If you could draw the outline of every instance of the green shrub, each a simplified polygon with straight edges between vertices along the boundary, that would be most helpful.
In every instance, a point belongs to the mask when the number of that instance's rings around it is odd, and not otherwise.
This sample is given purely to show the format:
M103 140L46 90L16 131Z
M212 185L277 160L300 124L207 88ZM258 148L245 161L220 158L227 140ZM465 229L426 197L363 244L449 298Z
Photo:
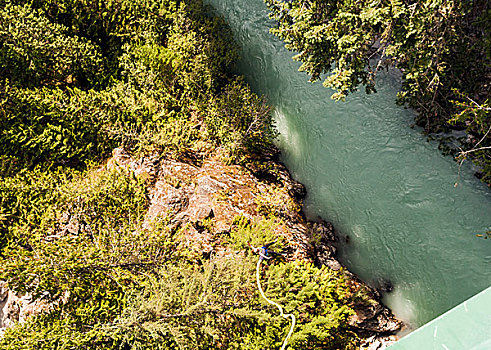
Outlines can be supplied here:
M261 246L267 243L278 240L275 244L276 250L280 251L285 245L285 239L281 236L277 236L274 232L275 227L277 224L275 219L265 219L252 222L243 216L239 216L234 221L234 226L230 233L229 242L231 246L234 250L244 250L248 253L252 253L248 245L249 244L255 247Z
M11 86L7 83L0 84L0 97L3 102L0 106L0 151L3 155L17 158L27 168L39 163L56 164L74 164L91 159L101 159L116 145L104 135L103 127L106 122L94 102L95 93L73 89L66 92L60 89L21 89Z
M209 136L216 144L223 145L229 150L231 162L241 162L243 158L251 154L260 154L270 148L272 144L272 140L276 137L276 133L272 127L272 116L270 112L270 108L266 105L264 98L259 97L252 92L249 87L245 85L242 79L237 79L226 86L222 93L214 100L208 101L206 106L201 106L202 113L205 114L205 121Z
M85 280L84 274L99 273L112 265L130 264L136 258L134 254L141 254L141 259L145 261L144 254L131 244L131 240L143 239L144 233L136 229L141 222L146 209L146 192L144 184L119 171L94 171L85 175L83 179L78 175L68 181L62 177L63 181L49 183L49 192L43 192L40 181L52 180L54 176L50 175L35 180L28 191L14 183L13 189L21 188L28 199L39 197L38 193L44 194L43 208L32 203L25 209L22 216L8 227L8 245L2 249L5 257L3 265L0 269L0 279L8 281L10 287L19 292L29 292L36 298L42 298L52 301L57 300L66 290L82 288L82 283L89 283L86 288L90 287L90 279ZM80 272L81 280L77 280Z
M355 313L350 307L351 299L351 293L347 283L347 279L342 270L336 272L325 266L318 268L311 263L295 261L290 263L271 266L267 272L263 284L267 297L283 305L285 313L294 313L297 318L297 324L294 332L289 342L291 349L317 349L321 348L336 349L357 349L357 337L348 324L348 318ZM276 332L276 328L272 327L271 331Z
M16 83L26 87L32 87L41 85L46 86L80 85L85 86L97 83L98 75L101 73L102 57L97 47L87 40L70 36L66 27L62 25L50 22L40 11L35 10L28 5L18 6L7 4L2 9L0 6L0 76L7 78Z
M138 156L156 153L165 157L186 159L199 162L218 148L225 149L231 162L241 163L268 150L275 135L269 110L263 99L253 94L243 81L227 71L237 56L229 27L200 1L115 0L99 2L80 0L16 1L16 5L0 0L0 56L0 120L0 277L16 294L29 293L34 301L48 303L42 313L9 329L0 340L0 349L155 349L159 348L226 349L257 349L279 346L283 340L286 326L273 309L261 300L255 284L256 255L238 253L233 260L225 257L205 259L184 240L185 227L179 227L173 217L160 217L152 222L147 222L148 196L146 181L123 169L109 169L101 165L113 148L120 146ZM349 346L356 338L346 330L345 323L349 310L342 273L319 269L307 264L287 263L276 261L261 274L268 296L302 312L292 341L296 348L306 345ZM275 240L276 212L271 211L270 219L251 223L243 218L237 219L227 244L237 250L248 250L247 241L256 246ZM274 248L281 251L286 242L280 237ZM15 31L9 28L10 22L16 25Z
M180 264L176 266L167 266L162 269L147 289L135 297L130 305L114 323L119 328L117 332L123 339L123 343L134 349L168 349L172 348L187 349L226 349L245 332L254 325L255 316L268 317L254 308L247 296L252 295L253 272L250 264L243 264L241 260L220 259L206 262L202 265L188 266Z
M32 171L21 171L14 176L10 177L0 178L0 255L5 256L4 250L8 239L13 239L17 232L30 231L34 230L41 225L42 217L49 207L55 205L59 197L58 189L66 184L73 175L73 171L59 168L53 169L49 172L42 171L38 168ZM16 236L17 243L22 246L27 247L28 241L20 236Z
M115 333L111 336L119 339L131 349L167 349L171 348L190 349L258 349L280 347L290 327L289 323L277 315L277 309L268 304L259 296L255 282L254 260L237 256L236 260L221 259L204 262L202 266L168 266L161 270L152 285L136 295L122 314L111 326ZM355 349L358 341L356 336L348 327L348 317L354 313L347 305L350 301L348 288L342 272L335 272L326 268L319 269L308 263L296 262L272 266L261 278L267 297L283 305L286 312L293 312L297 318L297 323L289 343L291 349Z
M67 84L49 84L48 71L37 70L39 79L24 77L12 71L11 81L2 81L0 89L0 153L28 168L40 163L45 165L60 164L81 167L89 160L99 161L109 156L111 149L123 144L128 150L141 154L160 152L174 158L192 154L204 157L217 147L224 146L229 150L231 161L240 162L249 152L258 152L270 146L274 135L269 108L240 80L232 80L227 70L237 56L230 32L221 18L211 15L200 1L183 2L178 6L172 1L161 3L125 2L88 3L78 1L53 1L32 5L39 8L29 15L27 7L5 5L3 11L23 10L18 20L25 20L36 28L35 41L28 41L24 35L16 41L21 46L26 40L46 67L60 75L57 80L74 79L72 59L83 65L85 61L68 54L74 48L62 41L56 42L65 32L72 35L73 45L91 40L111 62L112 68L104 68L102 80L111 80L109 86L103 90L101 84L88 82L83 86L97 89L84 91ZM106 37L113 37L115 47L110 58L102 46ZM56 43L45 50L42 41L43 31L51 31L45 36ZM18 79L29 81L29 89L16 87ZM87 53L86 62L100 66L100 62ZM21 16L31 18L35 13L39 18L28 21ZM54 57L60 58L55 64L50 62ZM35 51L38 44L44 49ZM25 60L33 55L26 53ZM124 18L131 17L125 25ZM158 26L161 21L166 28ZM107 69L114 71L109 76ZM7 22L5 32L9 33ZM100 32L92 32L99 27Z

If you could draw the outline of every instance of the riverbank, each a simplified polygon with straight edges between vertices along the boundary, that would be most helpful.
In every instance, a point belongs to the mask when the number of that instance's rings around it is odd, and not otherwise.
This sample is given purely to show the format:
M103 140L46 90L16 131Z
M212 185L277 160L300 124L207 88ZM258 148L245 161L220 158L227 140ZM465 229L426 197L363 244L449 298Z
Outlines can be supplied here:
M301 210L303 199L306 193L304 186L292 179L286 168L278 162L279 152L273 148L267 155L243 166L225 164L223 155L219 150L199 164L162 158L157 155L134 159L122 148L114 149L113 156L105 165L106 169L120 169L145 181L149 202L143 225L150 225L156 218L167 216L170 226L183 228L183 243L187 249L207 259L223 260L234 259L248 255L247 249L237 249L230 245L230 236L237 226L238 217L254 223L272 219L273 234L281 243L282 251L286 256L285 262L290 263L297 261L312 263L319 268L326 266L333 271L343 272L350 295L348 305L354 312L349 318L348 324L359 337L361 349L375 349L393 342L397 338L393 335L403 326L381 302L379 293L370 288L342 266L336 258L336 249L334 245L337 239L332 224L321 220L315 222L307 220ZM11 293L2 293L1 316L1 327L13 325L18 321L25 321L29 314L36 314L50 307L43 303L37 307L29 302L29 297L19 298ZM66 217L57 236L77 233L82 224L76 217Z
M385 302L399 318L417 328L490 285L490 270L481 268L488 265L489 241L475 235L483 234L491 228L491 194L488 188L473 175L475 170L465 161L458 176L458 164L450 157L443 157L436 142L428 141L418 128L409 128L414 122L414 111L395 105L396 94L401 88L400 75L391 70L379 72L377 94L366 95L363 91L349 95L344 103L330 100L330 91L322 86L309 83L306 74L298 71L299 65L291 60L292 54L285 49L283 43L268 32L275 22L268 20L269 12L262 0L239 1L213 0L211 4L225 17L241 47L241 58L235 71L242 73L254 92L267 96L269 104L273 106L278 129L283 162L295 178L306 186L308 194L304 202L305 211L310 218L322 217L332 222L341 238L349 236L350 244L339 247L340 260L365 281L374 286L380 281L390 280L394 291L383 296Z

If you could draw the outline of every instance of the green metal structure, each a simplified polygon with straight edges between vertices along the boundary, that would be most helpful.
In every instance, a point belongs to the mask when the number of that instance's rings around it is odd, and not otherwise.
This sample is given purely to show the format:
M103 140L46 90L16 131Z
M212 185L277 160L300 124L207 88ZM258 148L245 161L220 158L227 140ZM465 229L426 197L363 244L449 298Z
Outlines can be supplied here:
M491 287L488 288L426 324L401 339L388 348L388 350L483 350L491 350Z

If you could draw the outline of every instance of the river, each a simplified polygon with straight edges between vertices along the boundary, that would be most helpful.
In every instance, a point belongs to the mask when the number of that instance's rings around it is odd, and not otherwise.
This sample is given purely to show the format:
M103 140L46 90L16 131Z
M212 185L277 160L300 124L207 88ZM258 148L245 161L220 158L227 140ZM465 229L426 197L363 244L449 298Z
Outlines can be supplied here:
M458 186L453 187L458 179L457 163L441 154L436 142L429 142L417 127L412 130L413 112L395 105L395 96L401 84L396 71L384 74L378 82L378 93L369 96L362 92L348 97L346 103L330 100L331 92L319 83L311 84L305 74L297 71L300 64L291 60L293 54L284 49L283 44L268 32L273 23L262 0L209 0L217 11L225 17L242 49L237 71L243 75L256 93L264 94L273 107L280 136L278 142L283 154L282 159L296 179L306 185L308 193L304 208L307 215L313 218L318 216L333 222L341 239L339 246L340 259L349 269L371 285L376 286L390 282L394 290L384 294L384 302L400 318L413 327L419 326L491 285L491 241L476 237L476 233L481 233L491 229L491 192L473 176L472 166L464 164Z

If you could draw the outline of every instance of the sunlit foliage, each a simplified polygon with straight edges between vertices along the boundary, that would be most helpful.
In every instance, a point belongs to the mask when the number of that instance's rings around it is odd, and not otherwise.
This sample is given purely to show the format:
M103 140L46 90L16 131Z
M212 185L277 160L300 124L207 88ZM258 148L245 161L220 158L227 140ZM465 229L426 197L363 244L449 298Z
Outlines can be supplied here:
M104 163L115 147L122 147L134 157L148 155L185 160L197 164L219 149L224 161L241 164L268 154L275 136L269 108L241 79L229 73L238 51L225 22L199 1L114 0L106 1L67 0L31 1L0 1L0 278L16 294L29 294L33 302L44 303L40 313L8 329L0 339L1 349L260 349L279 346L284 339L285 324L258 295L255 283L255 256L245 253L247 239L255 244L274 237L275 210L269 208L269 219L254 223L239 218L225 245L240 252L233 258L203 257L183 238L187 227L163 213L150 221L146 216L149 205L148 182L122 167ZM267 294L301 315L291 343L294 349L354 347L358 339L348 325L354 295L342 272L318 268L310 264L277 262L261 272ZM279 248L286 244L280 239Z

